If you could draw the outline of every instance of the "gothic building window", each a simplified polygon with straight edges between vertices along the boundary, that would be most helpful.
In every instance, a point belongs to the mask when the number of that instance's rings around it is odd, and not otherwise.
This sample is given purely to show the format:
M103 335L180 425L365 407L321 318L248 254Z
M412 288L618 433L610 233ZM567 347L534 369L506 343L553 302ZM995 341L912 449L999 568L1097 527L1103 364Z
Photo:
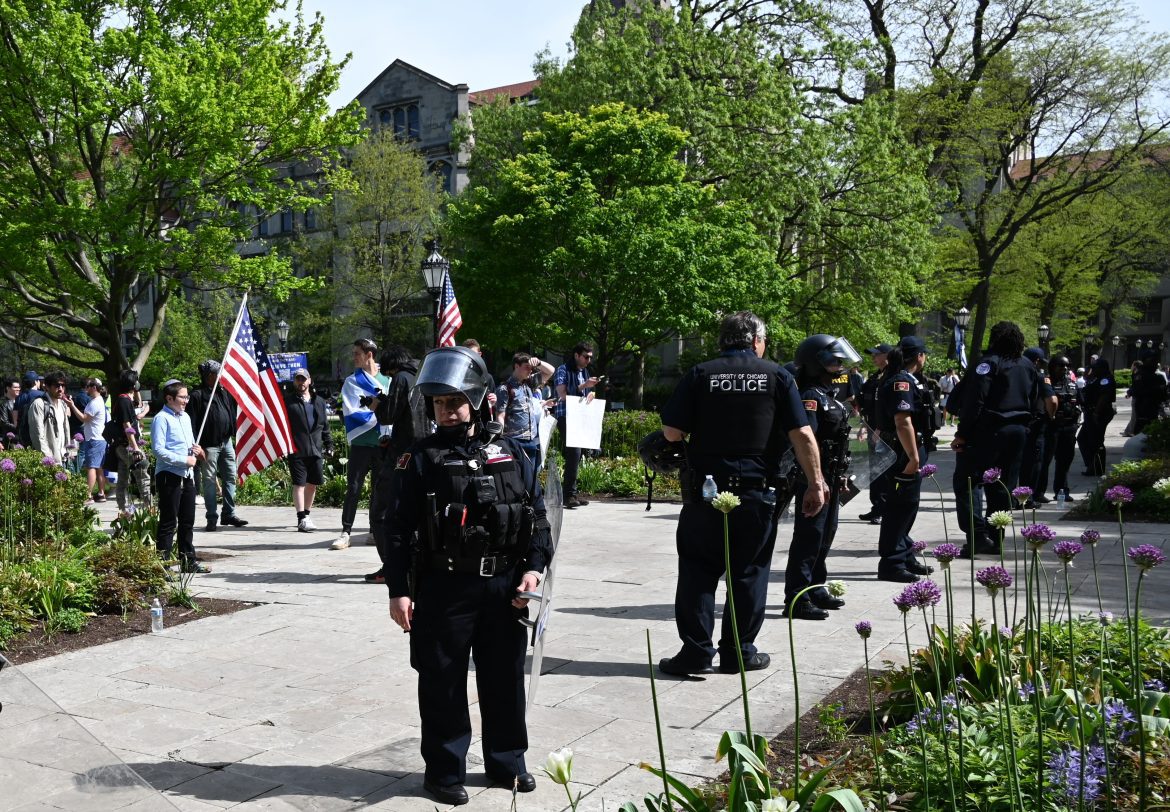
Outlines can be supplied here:
M409 103L381 109L378 113L379 126L383 129L391 129L395 137L402 140L414 140L420 138L420 120L419 105L415 103Z

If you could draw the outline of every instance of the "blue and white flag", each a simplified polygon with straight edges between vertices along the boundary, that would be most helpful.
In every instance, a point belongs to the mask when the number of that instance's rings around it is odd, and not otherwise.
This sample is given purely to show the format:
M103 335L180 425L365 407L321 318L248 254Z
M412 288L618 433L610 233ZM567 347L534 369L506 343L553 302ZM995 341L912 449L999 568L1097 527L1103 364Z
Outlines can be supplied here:
M956 354L959 364L962 369L966 369L967 365L967 360L964 342L965 335L965 331L957 325L954 328Z
M352 443L356 438L377 427L377 421L373 411L360 405L360 398L377 394L380 389L378 382L363 370L358 369L344 381L341 392L343 411L343 420L348 442Z

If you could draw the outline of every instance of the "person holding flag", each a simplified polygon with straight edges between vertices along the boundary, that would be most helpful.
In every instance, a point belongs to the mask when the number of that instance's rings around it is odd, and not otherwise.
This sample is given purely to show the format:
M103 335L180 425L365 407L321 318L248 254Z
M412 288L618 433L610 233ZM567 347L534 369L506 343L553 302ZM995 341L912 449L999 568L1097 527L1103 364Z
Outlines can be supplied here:
M332 550L344 550L350 546L352 529L360 496L365 480L377 461L380 435L391 431L391 426L380 427L372 407L374 398L384 395L389 389L390 379L381 373L376 359L378 346L372 339L361 338L354 341L352 349L355 372L344 380L342 390L343 422L350 447L347 466L347 490L343 506L341 533L331 546Z

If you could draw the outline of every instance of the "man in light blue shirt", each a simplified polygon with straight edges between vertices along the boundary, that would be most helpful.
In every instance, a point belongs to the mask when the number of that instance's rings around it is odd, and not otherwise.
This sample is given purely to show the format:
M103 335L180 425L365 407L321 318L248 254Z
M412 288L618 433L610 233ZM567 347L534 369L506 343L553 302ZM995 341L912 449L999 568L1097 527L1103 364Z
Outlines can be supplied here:
M177 527L178 533L179 561L181 571L192 573L208 573L210 569L198 563L193 543L193 529L195 518L195 495L194 468L205 456L203 449L195 444L191 420L185 412L189 398L187 386L173 379L163 385L164 407L154 419L151 428L151 443L156 459L155 477L156 491L159 497L159 519L157 549L164 560L171 560L173 553L173 543Z

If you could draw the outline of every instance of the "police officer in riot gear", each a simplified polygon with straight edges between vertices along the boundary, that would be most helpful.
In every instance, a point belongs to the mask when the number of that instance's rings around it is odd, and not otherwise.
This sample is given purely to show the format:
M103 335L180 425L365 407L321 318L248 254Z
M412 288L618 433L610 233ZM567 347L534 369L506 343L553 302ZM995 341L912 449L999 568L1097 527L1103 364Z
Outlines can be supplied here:
M469 656L474 658L481 716L483 764L490 780L526 792L534 790L536 781L526 769L524 755L527 748L523 671L527 637L519 618L526 614L526 601L518 595L536 589L553 552L541 487L525 454L509 440L496 436L500 425L490 422L487 369L478 355L464 347L443 347L428 354L416 382L438 427L436 433L418 442L398 458L393 493L395 504L387 518L385 571L392 620L410 634L411 665L417 672L426 791L445 804L466 804L466 756L472 737L466 690ZM417 552L410 549L416 530L421 540Z
M1053 477L1054 494L1059 497L1063 490L1066 501L1075 501L1069 493L1068 473L1075 455L1077 427L1081 416L1080 393L1075 384L1069 377L1069 359L1062 355L1053 357L1049 365L1049 381L1057 402L1055 413L1047 424L1044 456L1036 494L1042 497L1047 487L1049 470L1054 462Z
M790 443L809 484L801 508L810 517L822 510L827 493L817 448L791 374L764 358L766 327L756 314L743 311L728 315L721 324L719 342L722 353L715 359L696 365L683 377L662 413L664 439L675 443L688 435L687 466L681 473L684 500L676 535L679 569L674 616L683 647L676 655L660 661L659 670L671 675L710 674L715 653L719 653L719 670L727 674L739 671L730 606L725 606L718 648L713 641L715 591L724 570L723 514L702 500L701 485L709 475L720 491L738 494L742 504L728 514L731 543L730 583L745 669L756 670L768 667L770 656L755 649L754 641L763 623L770 566L775 541L774 508L767 489L779 480L781 457Z
M1037 401L1033 407L1033 418L1029 425L1019 477L1020 484L1031 488L1033 494L1022 507L1031 508L1049 501L1044 495L1046 475L1045 459L1050 426L1057 407L1057 399L1047 372L1048 360L1043 350L1037 347L1025 349L1023 356L1036 367L1040 381L1040 388Z
M859 361L858 354L846 339L818 333L807 338L798 346L795 356L801 400L811 429L816 437L822 470L829 492L825 507L812 517L797 511L785 578L784 614L807 620L823 620L829 616L828 610L844 607L844 600L833 596L823 587L809 591L793 603L799 593L814 584L824 584L827 578L826 559L836 532L841 493L849 463L850 408L839 397L835 382L847 365ZM799 471L796 476L795 500L801 503L808 484Z
M973 454L971 470L981 479L992 467L1000 470L1000 481L983 489L987 513L1013 509L1010 492L1017 486L1030 425L1035 418L1035 411L1041 400L1040 376L1032 362L1023 357L1024 339L1019 327L1012 322L1002 321L991 327L988 354L981 359L964 389L959 425L951 448L958 453ZM997 549L986 547L975 553L995 553Z
M882 439L891 445L897 453L897 460L886 473L888 494L879 535L878 579L902 583L912 583L932 570L914 556L910 533L918 512L921 489L920 467L927 462L926 438L930 430L930 397L916 375L922 371L926 357L926 345L918 336L905 336L888 355L888 366L893 372L886 377L879 391L879 427Z
M1106 464L1104 440L1108 425L1116 414L1116 382L1112 375L1108 361L1098 357L1091 365L1085 384L1081 391L1081 402L1083 410L1083 424L1078 434L1077 441L1085 467L1083 476L1099 476L1105 473Z
M878 407L878 392L885 375L889 353L894 347L885 343L881 343L865 351L871 356L876 368L862 386L859 398L861 415L869 429L866 438L870 454L874 452L877 440L874 433L879 424L877 411ZM871 510L858 517L873 524L880 524L886 498L885 486L888 478L881 476L871 477L869 497L871 505Z

